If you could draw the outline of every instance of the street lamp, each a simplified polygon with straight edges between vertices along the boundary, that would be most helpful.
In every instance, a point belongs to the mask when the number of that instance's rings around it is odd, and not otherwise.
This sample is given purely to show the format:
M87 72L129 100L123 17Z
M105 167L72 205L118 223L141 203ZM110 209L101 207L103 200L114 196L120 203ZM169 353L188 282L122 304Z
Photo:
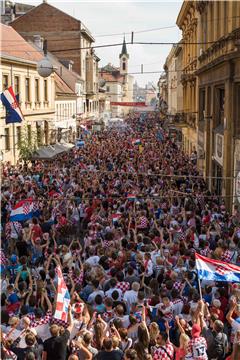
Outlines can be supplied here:
M51 62L48 60L47 55L47 40L44 40L43 46L44 58L37 63L37 69L38 73L41 77L45 78L49 76L53 73L54 69L54 68Z

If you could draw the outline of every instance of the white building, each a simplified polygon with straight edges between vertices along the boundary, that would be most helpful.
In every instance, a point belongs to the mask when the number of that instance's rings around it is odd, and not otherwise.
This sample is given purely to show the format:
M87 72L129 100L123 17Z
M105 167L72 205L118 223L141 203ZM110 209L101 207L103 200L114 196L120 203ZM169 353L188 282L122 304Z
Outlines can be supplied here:
M128 65L129 55L127 51L126 43L124 38L121 54L119 55L120 63L120 67L118 68L110 64L107 65L100 70L99 77L105 81L106 90L106 94L109 95L111 104L111 116L114 117L124 116L129 113L131 108L126 106L122 106L114 103L125 103L133 101L133 89L134 77L128 74Z

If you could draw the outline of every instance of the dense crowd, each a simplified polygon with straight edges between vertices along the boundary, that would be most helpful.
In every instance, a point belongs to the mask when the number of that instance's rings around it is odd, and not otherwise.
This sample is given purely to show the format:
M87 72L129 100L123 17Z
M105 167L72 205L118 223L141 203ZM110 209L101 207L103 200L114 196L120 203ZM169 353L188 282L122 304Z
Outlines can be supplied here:
M201 280L201 298L195 263L195 252L205 256L239 265L240 215L237 206L232 214L227 213L223 200L208 191L206 185L197 170L195 153L190 157L184 154L179 144L157 113L150 113L144 118L132 113L127 119L124 126L94 134L82 134L84 146L77 148L53 161L39 161L14 167L8 164L3 165L2 172L1 216L2 224L1 275L1 359L42 360L121 360L208 360L240 360L240 285ZM56 269L59 265L70 294L67 322L61 322L54 318L56 306L58 280ZM33 199L39 210L38 216L23 222L10 221L10 213L15 204L24 199Z

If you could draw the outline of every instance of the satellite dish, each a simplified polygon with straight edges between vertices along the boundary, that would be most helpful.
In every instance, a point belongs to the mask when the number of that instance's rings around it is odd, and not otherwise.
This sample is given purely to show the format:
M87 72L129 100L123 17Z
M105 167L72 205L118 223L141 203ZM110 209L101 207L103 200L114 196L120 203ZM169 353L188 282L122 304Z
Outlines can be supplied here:
M45 57L37 63L37 69L38 73L41 77L45 78L49 76L53 73L54 69L54 68L51 62Z

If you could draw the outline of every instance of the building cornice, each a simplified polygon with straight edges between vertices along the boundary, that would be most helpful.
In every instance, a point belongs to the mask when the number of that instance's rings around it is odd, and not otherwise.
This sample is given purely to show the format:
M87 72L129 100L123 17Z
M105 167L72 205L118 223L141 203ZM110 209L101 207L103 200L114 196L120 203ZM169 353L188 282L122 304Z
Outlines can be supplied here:
M185 0L183 3L177 18L176 23L181 30L184 21L188 12L192 5L193 5L194 1L191 0L187 1Z
M24 65L30 65L34 67L38 66L37 65L37 63L33 61L28 60L16 57L8 55L2 53L1 56L1 60L3 64L4 60L6 62L14 63Z

